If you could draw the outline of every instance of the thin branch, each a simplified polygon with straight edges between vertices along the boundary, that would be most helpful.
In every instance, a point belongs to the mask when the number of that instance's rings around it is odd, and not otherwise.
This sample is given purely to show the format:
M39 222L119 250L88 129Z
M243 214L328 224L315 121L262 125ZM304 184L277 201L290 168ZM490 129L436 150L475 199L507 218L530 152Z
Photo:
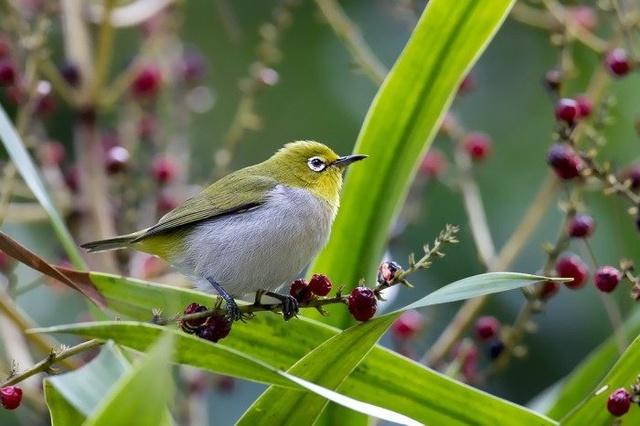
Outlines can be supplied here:
M50 352L50 355L33 366L19 374L14 375L4 382L0 387L10 386L18 383L32 376L42 372L50 372L53 365L57 363L62 363L69 364L68 358L99 346L105 342L93 339L79 344L69 348L64 349L58 352Z

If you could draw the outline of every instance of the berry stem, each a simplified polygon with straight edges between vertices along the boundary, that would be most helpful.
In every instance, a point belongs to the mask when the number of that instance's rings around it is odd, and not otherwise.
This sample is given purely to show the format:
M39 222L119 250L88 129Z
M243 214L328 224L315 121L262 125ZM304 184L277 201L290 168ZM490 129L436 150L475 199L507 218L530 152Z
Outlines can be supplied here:
M65 361L70 357L102 345L105 342L93 339L71 347L65 348L57 352L52 350L48 356L33 366L19 374L14 375L0 385L0 387L10 386L18 383L30 377L42 372L50 372L53 365L59 362Z

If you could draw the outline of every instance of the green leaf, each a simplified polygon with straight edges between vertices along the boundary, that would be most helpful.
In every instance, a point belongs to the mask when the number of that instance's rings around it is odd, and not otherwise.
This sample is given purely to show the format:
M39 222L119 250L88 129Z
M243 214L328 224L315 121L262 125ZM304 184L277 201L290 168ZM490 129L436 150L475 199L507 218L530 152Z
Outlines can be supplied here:
M452 423L469 417L468 406L484 414L488 424L497 419L487 407L492 407L522 418L524 423L551 424L548 420L521 407L471 388L379 347L374 348L340 386L351 398L386 408L424 422L434 418L445 418ZM277 315L262 313L246 323L236 323L229 337L214 345L196 337L172 330L176 335L176 361L214 372L287 387L293 386L289 379L283 380L280 372L274 372L274 366L281 370L287 369L331 337L339 335L337 329L306 318L285 322ZM90 273L92 282L105 298L109 307L122 308L137 319L149 320L152 308L167 306L177 300L182 307L193 301L211 306L216 297L193 291L98 273ZM144 323L117 321L54 327L33 331L48 332L66 332L105 339L112 338L120 344L142 351L146 350L166 328ZM447 286L420 300L421 306L456 300L482 293L520 287L544 278L527 274L499 273L467 278ZM380 324L373 320L360 327L386 328L386 319ZM387 378L397 375L398 379L389 384ZM366 338L377 340L374 333ZM446 394L452 394L451 398L442 398Z
M330 241L311 267L309 272L321 272L330 276L333 281L353 286L363 277L370 279L380 259L394 218L402 206L420 159L426 152L461 81L485 48L502 23L514 1L510 0L430 0L405 48L382 85L370 107L354 148L355 152L368 154L370 158L349 170L342 194L341 208L334 224ZM351 322L346 312L333 309L327 321L342 328Z
M555 419L560 419L565 416L579 404L599 383L606 371L610 370L616 361L619 355L619 350L616 336L612 335L607 341L602 344L580 363L566 379L554 403L548 411L548 415ZM640 311L637 311L625 321L624 334L625 338L629 341L640 335Z
M44 393L46 404L50 414L51 426L81 426L86 417L70 404L57 390L50 382L45 380L43 383Z
M147 426L166 425L172 423L166 407L174 392L175 386L171 374L170 364L173 350L173 334L167 332L150 350L146 358L121 379L104 398L101 404L87 421L86 426L104 426L132 424L139 426Z
M279 370L265 362L250 357L237 351L176 330L147 323L118 321L106 322L76 324L31 330L30 332L63 332L103 339L111 339L124 346L144 352L163 334L171 334L175 340L175 362L245 379L294 388L300 390L300 386L318 394L336 403L379 416L382 419L409 424L417 423L405 416L342 395Z
M640 373L640 336L634 340L634 341L625 351L605 377L592 391L591 395L562 420L562 425L611 425L615 418L608 411L606 407L609 395L616 389L623 387L628 390ZM629 425L636 424L640 424L640 411L635 407L631 407L631 409L624 417L624 423Z
M19 135L10 120L2 106L0 104L0 139L15 166L26 184L47 213L49 217L55 232L67 255L75 267L85 269L86 265L61 216L55 207L35 166Z
M91 415L120 377L129 371L130 365L113 343L109 342L103 346L98 356L80 369L67 373L50 377L44 380L45 390L49 387L62 397L79 413L85 417Z
M396 312L382 316L350 328L328 340L295 363L287 372L330 389L337 389L363 359L402 311L471 298L481 295L515 289L547 278L533 275L516 273L488 273L466 278L447 285ZM284 390L271 386L254 403L242 417L240 424L272 424L313 422L319 417L327 403L326 399L311 393L303 393L293 390ZM422 422L428 420L415 417Z

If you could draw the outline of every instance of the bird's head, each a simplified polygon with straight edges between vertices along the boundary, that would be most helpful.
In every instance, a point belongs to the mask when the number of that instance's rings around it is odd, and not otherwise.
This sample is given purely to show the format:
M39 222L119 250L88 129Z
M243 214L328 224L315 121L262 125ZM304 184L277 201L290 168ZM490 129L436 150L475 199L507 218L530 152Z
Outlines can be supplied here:
M264 163L277 180L288 186L305 188L333 204L337 204L342 183L342 173L349 164L364 159L366 155L355 154L355 155L340 156L324 144L312 141L298 141L287 144Z

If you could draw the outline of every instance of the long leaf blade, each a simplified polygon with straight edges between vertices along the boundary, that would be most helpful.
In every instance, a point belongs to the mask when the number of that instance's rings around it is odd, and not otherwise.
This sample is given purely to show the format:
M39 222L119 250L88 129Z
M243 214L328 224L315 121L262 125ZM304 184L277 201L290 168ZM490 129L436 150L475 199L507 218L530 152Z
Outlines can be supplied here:
M381 256L394 217L402 205L419 161L428 148L461 80L485 48L505 18L512 4L513 0L488 0L480 2L475 0L430 0L408 43L378 92L369 110L355 146L355 152L368 154L371 158L349 171L342 196L342 204L334 225L330 241L312 266L309 271L325 273L337 282L355 285L362 277L370 278ZM327 321L342 328L351 321L346 313L333 310Z
M85 269L86 265L61 216L55 207L35 166L21 139L2 106L0 104L0 138L11 159L25 182L44 209L49 217L55 232L67 255L75 267Z

